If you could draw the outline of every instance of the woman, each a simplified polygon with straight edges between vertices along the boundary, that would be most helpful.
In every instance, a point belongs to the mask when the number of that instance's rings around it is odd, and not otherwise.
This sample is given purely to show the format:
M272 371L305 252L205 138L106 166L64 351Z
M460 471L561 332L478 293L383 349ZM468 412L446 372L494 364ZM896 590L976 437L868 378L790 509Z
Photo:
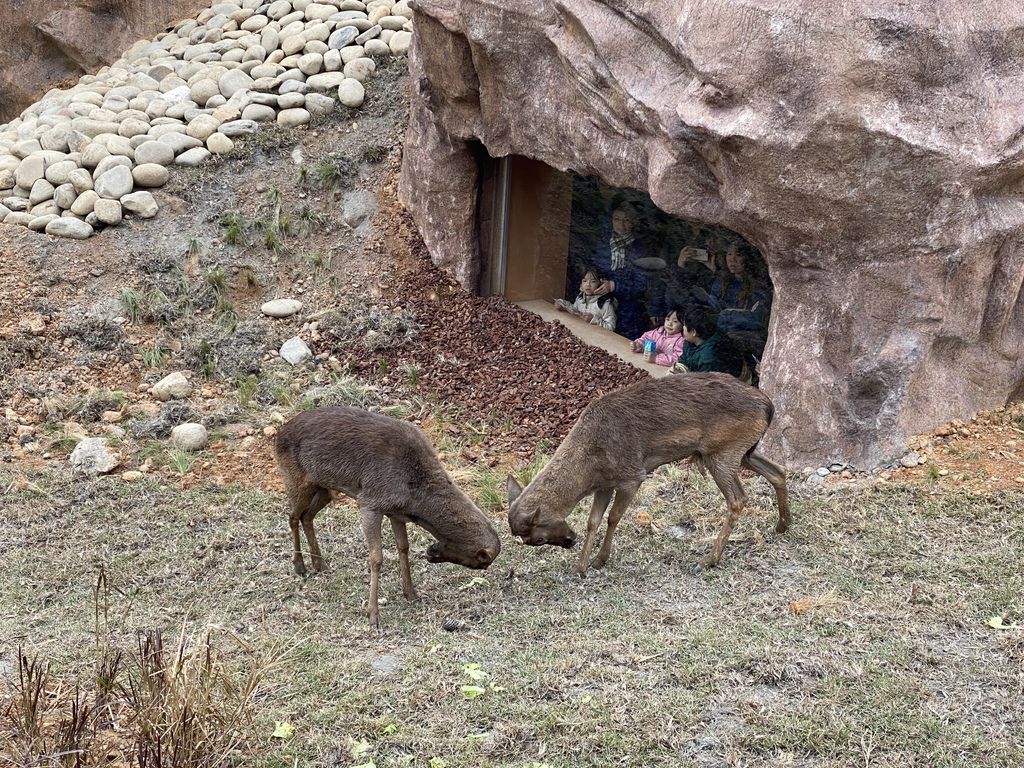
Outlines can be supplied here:
M630 203L621 203L613 210L611 218L611 233L594 254L592 260L598 272L606 277L597 292L598 296L614 292L618 303L616 332L631 339L635 339L651 328L651 321L644 300L649 288L651 268L664 263L661 259L653 260L646 247L636 234L636 228L638 216L635 208Z

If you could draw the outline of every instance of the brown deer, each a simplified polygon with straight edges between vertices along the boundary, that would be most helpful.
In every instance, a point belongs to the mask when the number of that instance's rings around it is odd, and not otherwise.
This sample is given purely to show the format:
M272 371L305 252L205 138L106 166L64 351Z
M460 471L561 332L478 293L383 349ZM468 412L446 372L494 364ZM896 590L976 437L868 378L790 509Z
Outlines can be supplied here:
M313 571L322 571L325 565L314 531L314 515L332 500L331 491L340 491L354 499L359 507L363 532L369 549L370 585L368 608L370 623L379 629L378 581L382 563L382 518L388 517L397 543L404 596L410 600L418 598L409 571L409 546L406 523L417 523L437 539L424 553L429 562L450 562L474 569L486 569L500 552L499 536L489 519L449 478L424 434L417 427L397 419L348 407L325 407L298 414L281 428L275 444L276 456L289 499L294 571L301 576L306 572L301 550L299 527L301 523L308 543Z
M604 395L588 405L544 469L523 490L513 477L508 477L509 523L512 533L528 546L550 544L570 549L577 537L564 519L580 500L594 494L585 539L575 572L584 575L600 523L614 493L605 538L591 566L601 569L609 558L614 530L647 474L664 464L691 457L708 470L725 497L728 507L725 522L709 553L695 567L694 571L717 565L735 522L744 508L745 496L739 476L741 465L763 476L774 486L779 509L776 532L785 532L790 522L785 473L780 467L754 451L771 422L774 408L767 395L729 375L716 373L687 373L642 381Z

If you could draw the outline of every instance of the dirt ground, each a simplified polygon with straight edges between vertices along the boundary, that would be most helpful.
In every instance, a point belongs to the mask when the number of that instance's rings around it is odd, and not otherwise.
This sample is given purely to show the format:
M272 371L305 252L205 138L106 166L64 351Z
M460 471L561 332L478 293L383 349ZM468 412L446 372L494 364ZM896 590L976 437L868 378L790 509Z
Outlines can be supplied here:
M379 73L366 106L298 131L265 130L220 163L182 172L158 196L162 213L75 244L0 225L0 633L1 716L16 684L18 649L51 664L53 707L76 685L95 686L98 655L115 646L131 659L141 633L159 629L191 649L210 631L225 644L226 676L256 667L265 670L229 764L252 766L835 766L1018 766L1024 764L1024 406L1014 405L912 440L921 465L829 477L817 486L791 475L795 525L782 537L771 532L776 511L766 483L747 477L750 509L731 539L722 568L694 577L689 568L706 550L720 525L723 500L708 480L680 465L663 468L643 486L606 569L581 580L569 576L573 553L520 547L506 534L504 484L509 470L528 480L590 399L637 374L500 300L468 297L423 261L422 245L396 199L406 77L396 68ZM323 403L354 403L416 422L427 431L454 478L491 515L502 537L502 558L485 573L414 561L422 601L406 604L398 591L395 554L386 553L380 637L365 625L365 550L351 504L339 503L317 519L329 571L304 580L291 575L284 504L270 448L278 425L300 409ZM106 436L121 462L112 474L93 479L72 477L67 457L83 436ZM588 392L562 381L546 399L541 386L565 376L530 346L538 340L589 361ZM187 416L207 425L212 443L194 455L170 448L168 425ZM175 369L185 371L196 389L183 403L162 404L152 397L151 385ZM280 342L299 333L310 342L315 360L294 369L276 355ZM262 301L284 296L306 303L297 317L272 321L258 313ZM101 765L132 765L131 742L114 738ZM101 572L110 585L101 601L93 591ZM416 530L412 548L419 553L430 538ZM0 748L0 764L23 765ZM0 717L0 738L14 726Z

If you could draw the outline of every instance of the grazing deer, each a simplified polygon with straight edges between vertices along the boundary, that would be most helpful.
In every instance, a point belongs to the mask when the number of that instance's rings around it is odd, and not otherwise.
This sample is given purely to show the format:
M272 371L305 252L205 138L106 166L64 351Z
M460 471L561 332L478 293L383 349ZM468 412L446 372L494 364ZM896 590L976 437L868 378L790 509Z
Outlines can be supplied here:
M688 373L641 381L603 396L588 405L544 469L523 490L513 477L508 477L509 523L512 533L528 546L550 544L570 549L577 537L564 519L580 500L594 494L585 539L575 572L582 576L586 570L596 534L613 494L605 538L591 566L601 569L609 558L614 530L647 474L664 464L692 457L709 471L728 503L726 519L709 553L695 567L695 571L717 565L735 522L744 508L745 496L739 476L741 465L765 477L774 488L780 512L776 532L785 532L790 521L785 474L781 468L754 451L770 424L774 409L769 397L729 375L717 373Z
M298 414L281 428L274 448L289 500L294 572L305 575L299 532L301 523L309 546L313 571L323 571L324 563L314 532L314 515L332 500L331 491L340 491L354 499L360 508L362 528L369 550L370 582L368 609L370 624L380 629L378 606L378 581L382 563L382 518L389 518L398 547L404 596L411 600L418 598L409 573L407 522L421 526L438 540L425 550L429 562L450 562L476 569L486 569L501 551L497 531L482 511L451 481L423 433L417 427L393 418L348 407L325 407Z

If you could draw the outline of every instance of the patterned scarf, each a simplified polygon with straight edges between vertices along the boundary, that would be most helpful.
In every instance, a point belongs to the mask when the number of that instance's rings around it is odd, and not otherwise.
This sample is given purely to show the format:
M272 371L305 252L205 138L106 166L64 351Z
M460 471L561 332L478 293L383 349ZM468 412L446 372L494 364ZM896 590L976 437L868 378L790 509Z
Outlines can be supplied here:
M635 238L631 233L623 235L613 234L609 241L611 252L611 268L614 272L625 266L628 250Z

